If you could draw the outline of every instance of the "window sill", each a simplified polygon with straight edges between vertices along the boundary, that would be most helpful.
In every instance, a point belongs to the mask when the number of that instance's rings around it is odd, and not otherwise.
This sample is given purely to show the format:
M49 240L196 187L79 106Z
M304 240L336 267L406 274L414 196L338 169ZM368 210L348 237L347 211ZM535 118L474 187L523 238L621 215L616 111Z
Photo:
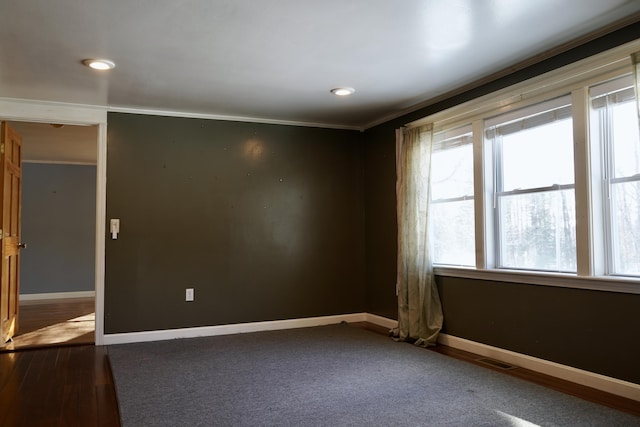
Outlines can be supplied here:
M516 283L559 287L592 290L636 294L640 294L640 279L610 276L605 277L601 276L588 277L571 274L536 272L528 272L513 270L483 270L471 268L444 266L434 266L435 275L441 276Z

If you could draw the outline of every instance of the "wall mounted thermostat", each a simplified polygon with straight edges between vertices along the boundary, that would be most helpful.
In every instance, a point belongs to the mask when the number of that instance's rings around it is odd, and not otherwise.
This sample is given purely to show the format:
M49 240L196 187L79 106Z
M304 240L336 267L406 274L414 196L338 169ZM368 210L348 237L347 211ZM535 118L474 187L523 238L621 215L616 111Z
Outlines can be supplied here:
M117 239L119 233L120 225L120 220L118 219L111 219L110 222L110 229L111 237L113 240Z

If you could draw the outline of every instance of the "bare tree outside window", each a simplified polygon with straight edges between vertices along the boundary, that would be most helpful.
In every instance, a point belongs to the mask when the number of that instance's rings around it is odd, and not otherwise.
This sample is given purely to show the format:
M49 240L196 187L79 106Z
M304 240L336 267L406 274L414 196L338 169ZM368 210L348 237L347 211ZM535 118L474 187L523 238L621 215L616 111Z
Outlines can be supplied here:
M570 105L560 100L548 105L544 103L524 111L521 116L512 113L501 123L501 117L493 118L494 125L487 128L487 136L493 144L495 192L495 221L498 267L505 268L565 272L576 272L576 231L572 119Z

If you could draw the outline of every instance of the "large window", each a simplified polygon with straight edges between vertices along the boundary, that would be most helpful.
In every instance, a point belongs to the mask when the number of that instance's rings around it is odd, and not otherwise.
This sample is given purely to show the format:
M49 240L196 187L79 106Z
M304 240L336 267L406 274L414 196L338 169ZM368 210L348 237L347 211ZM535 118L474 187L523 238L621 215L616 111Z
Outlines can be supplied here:
M473 151L471 127L467 126L435 134L434 139L432 157L431 182L431 224L433 247L433 262L439 264L470 266L475 266L474 198L473 175Z
M640 73L632 59L640 50L640 40L625 46L439 112L410 125L432 124L434 129L431 177L431 212L433 259L437 274L482 279L640 293L640 122L634 73Z
M606 268L606 273L621 275L640 275L640 143L637 107L632 77L627 77L590 87L591 103L591 138L598 150L602 177L602 199Z
M564 97L502 115L486 121L486 139L492 143L494 162L494 216L497 248L496 266L502 268L576 272L575 208L572 122L570 98Z

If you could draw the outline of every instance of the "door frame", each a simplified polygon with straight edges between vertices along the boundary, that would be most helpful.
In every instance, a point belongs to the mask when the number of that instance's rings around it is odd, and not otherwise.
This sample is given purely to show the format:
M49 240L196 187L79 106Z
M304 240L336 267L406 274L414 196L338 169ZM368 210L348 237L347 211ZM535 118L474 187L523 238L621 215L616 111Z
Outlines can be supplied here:
M0 98L0 120L78 125L84 126L91 125L98 125L96 176L96 209L95 254L95 345L104 345L104 305L106 206L107 107L92 106L86 105L35 101L5 98Z

